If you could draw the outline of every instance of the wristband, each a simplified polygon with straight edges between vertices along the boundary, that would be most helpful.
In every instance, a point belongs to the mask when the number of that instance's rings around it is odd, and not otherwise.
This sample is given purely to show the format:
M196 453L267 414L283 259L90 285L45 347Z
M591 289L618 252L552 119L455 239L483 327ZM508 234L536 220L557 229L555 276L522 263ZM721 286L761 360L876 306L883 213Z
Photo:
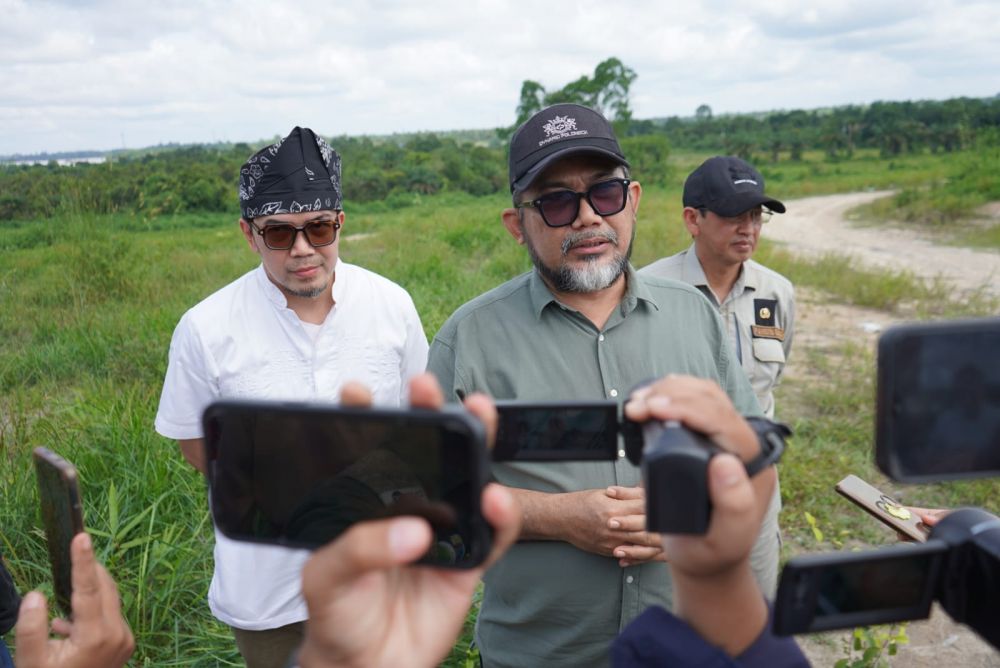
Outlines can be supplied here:
M745 468L749 477L752 477L769 466L775 464L780 460L785 448L785 439L792 435L792 431L787 425L769 420L761 417L747 417L746 420L757 436L761 452L753 459L745 463Z

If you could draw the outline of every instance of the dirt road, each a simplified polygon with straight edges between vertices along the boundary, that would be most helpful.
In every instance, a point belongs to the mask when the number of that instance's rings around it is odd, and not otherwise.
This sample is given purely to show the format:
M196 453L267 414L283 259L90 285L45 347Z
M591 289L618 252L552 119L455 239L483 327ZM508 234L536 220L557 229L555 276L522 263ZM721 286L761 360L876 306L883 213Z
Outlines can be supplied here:
M900 227L886 226L853 226L845 221L846 211L892 193L877 191L800 199L788 203L788 212L783 215L775 215L762 231L768 239L782 242L795 252L808 255L819 255L830 252L852 255L864 265L906 271L926 279L939 278L961 290L976 290L983 287L994 296L1000 296L1000 253L975 250L946 245L928 235Z
M959 292L982 290L1000 298L1000 254L948 246L911 230L894 227L856 227L847 222L845 215L852 208L890 194L886 192L868 192L801 199L787 202L788 214L774 216L764 229L764 237L780 242L794 254L819 255L831 252L855 257L862 265L909 271L919 278L944 280ZM839 356L843 342L865 340L873 346L880 331L897 320L897 316L887 312L832 303L822 292L797 287L797 313L795 350L786 372L785 389L791 389L797 383L822 382L817 377L809 378L805 363L808 349ZM942 610L936 609L929 620L910 623L907 631L910 641L891 662L892 666L926 668L946 666L979 667L1000 666L1000 654L965 627L953 623ZM828 668L844 656L850 634L833 632L799 639L814 666Z

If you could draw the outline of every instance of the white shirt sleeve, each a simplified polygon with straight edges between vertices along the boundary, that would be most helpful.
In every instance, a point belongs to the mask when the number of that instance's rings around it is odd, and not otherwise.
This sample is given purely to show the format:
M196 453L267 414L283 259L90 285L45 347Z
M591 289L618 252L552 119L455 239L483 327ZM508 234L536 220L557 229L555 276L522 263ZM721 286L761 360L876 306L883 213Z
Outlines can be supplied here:
M214 360L202 341L189 313L184 316L176 327L170 344L168 365L155 422L156 431L166 437L174 439L190 439L204 437L201 420L204 409L219 396L218 373Z
M428 355L428 342L418 314L411 298L407 295L405 316L406 324L406 340L402 357L400 361L400 406L409 406L409 380L415 376L426 371Z

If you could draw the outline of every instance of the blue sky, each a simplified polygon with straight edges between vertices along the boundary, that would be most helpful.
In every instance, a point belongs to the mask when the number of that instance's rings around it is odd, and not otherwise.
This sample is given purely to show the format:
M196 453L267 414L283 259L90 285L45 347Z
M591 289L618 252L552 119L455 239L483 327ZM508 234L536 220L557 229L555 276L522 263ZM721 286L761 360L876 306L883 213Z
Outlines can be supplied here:
M511 123L522 81L530 77L553 89L591 71L598 62L615 55L638 73L631 95L636 118L692 114L701 103L709 104L716 113L815 107L888 100L991 96L1000 93L999 3L994 0L794 0L671 2L658 1L546 3L491 0L351 3L323 0L282 3L263 0L137 3L124 0L62 1L0 0L0 154L147 146L167 142L254 141L286 133L298 124L328 135L494 127Z

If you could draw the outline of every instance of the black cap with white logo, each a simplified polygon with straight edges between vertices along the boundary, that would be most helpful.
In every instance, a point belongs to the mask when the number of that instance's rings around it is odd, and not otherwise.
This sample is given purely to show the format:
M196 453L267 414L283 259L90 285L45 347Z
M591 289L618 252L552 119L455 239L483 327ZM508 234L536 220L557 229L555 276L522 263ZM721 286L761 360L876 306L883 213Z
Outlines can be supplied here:
M784 213L786 209L783 203L764 194L764 180L761 174L746 162L739 158L731 156L716 156L707 160L689 175L684 185L683 196L684 207L704 208L724 217L736 217L753 208L763 205L772 211L778 213Z
M531 117L516 130L511 139L509 158L509 176L511 192L519 192L525 190L543 170L557 160L573 154L590 154L608 157L619 164L628 165L609 122L599 113L589 108L575 104L557 104L542 110Z

